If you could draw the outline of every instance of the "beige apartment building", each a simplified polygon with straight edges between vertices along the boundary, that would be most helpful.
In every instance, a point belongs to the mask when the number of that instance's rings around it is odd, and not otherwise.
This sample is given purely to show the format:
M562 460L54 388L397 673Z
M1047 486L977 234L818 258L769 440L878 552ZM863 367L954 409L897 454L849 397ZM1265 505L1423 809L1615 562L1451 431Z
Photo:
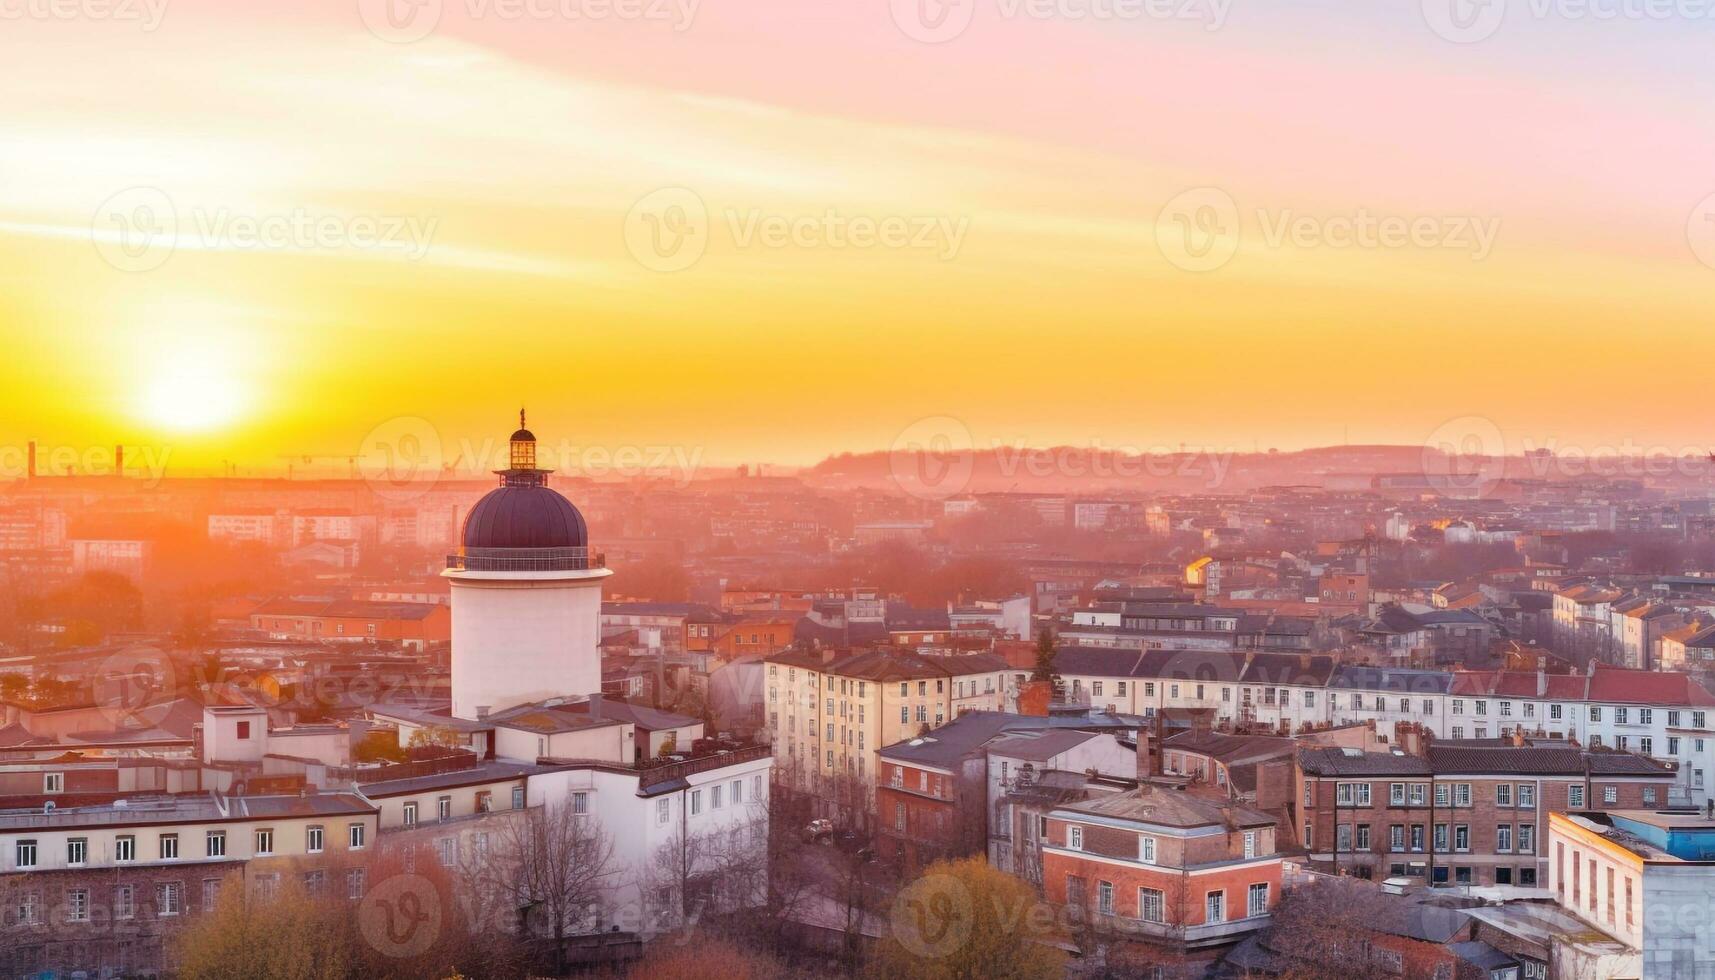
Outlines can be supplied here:
M777 766L788 784L809 791L847 780L861 787L873 784L878 749L941 726L967 710L1004 711L1016 698L1016 679L1024 673L1008 667L1003 658L992 654L929 656L904 651L878 650L843 656L788 652L766 657L767 710Z

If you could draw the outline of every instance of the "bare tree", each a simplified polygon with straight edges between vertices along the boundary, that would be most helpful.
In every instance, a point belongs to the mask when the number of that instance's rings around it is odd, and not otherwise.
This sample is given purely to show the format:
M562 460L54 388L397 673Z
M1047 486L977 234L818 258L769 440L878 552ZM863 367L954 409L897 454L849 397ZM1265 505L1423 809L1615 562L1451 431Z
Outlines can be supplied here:
M522 812L498 823L494 852L486 873L476 869L490 887L521 915L526 928L550 934L555 942L554 960L557 974L564 974L564 938L581 928L594 928L601 905L616 872L613 840L598 824L593 815L578 812L569 798Z

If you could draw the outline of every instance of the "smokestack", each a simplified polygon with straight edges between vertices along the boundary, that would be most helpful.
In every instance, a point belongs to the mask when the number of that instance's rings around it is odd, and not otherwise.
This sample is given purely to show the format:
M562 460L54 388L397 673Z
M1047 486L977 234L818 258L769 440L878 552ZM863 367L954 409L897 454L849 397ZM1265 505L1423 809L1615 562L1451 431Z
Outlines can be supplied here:
M603 701L603 695L599 693L589 694L588 703L588 712L592 721L598 721L602 720Z
M27 479L34 479L36 475L36 452L37 448L35 440L28 441L27 454Z
M115 450L115 476L123 478L124 473L124 451L122 445L116 445Z

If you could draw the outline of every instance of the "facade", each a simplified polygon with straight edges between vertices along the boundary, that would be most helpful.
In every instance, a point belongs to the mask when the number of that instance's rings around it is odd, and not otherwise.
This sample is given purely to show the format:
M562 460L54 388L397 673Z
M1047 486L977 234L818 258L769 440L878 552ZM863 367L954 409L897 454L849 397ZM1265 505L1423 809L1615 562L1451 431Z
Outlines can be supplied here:
M1139 651L1062 647L1056 664L1067 691L1079 692L1091 706L1132 714L1149 714L1171 709L1208 709L1215 724L1253 731L1295 734L1341 725L1373 723L1378 731L1390 732L1399 724L1417 725L1443 740L1491 739L1522 733L1533 739L1563 739L1588 748L1615 748L1645 756L1673 767L1672 804L1700 806L1711 798L1709 780L1715 766L1715 697L1691 675L1592 665L1587 673L1566 675L1512 671L1432 671L1335 665L1329 657L1253 652L1236 656L1195 651Z
M987 654L956 656L925 656L904 651L876 650L835 660L796 652L765 657L768 723L785 775L803 789L838 778L872 786L878 769L877 750L948 722L968 711L1002 711L1014 698L1014 674L1001 658Z
M451 636L451 612L444 604L358 600L317 601L294 599L276 599L263 604L250 614L251 626L273 638L334 643L364 643L393 642L407 648L420 649L430 644L447 642Z
M1549 852L1544 846L1549 815L1587 808L1622 809L1664 805L1673 774L1658 764L1631 754L1580 751L1570 747L1448 743L1428 745L1421 755L1342 748L1301 749L1298 756L1296 815L1310 862L1320 870L1341 871L1369 878L1408 877L1434 885L1504 885L1542 888Z
M1099 928L1114 934L1191 948L1225 944L1266 926L1281 893L1283 866L1275 845L1275 818L1261 812L1202 799L1187 793L1154 786L1061 806L1040 818L1043 889L1048 902L1080 909Z

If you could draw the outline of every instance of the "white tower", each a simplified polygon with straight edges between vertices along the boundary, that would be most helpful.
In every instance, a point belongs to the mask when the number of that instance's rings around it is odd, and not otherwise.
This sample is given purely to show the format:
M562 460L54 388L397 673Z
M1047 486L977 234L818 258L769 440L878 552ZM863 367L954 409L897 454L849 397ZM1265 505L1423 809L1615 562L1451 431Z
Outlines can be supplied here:
M498 472L502 485L485 496L467 515L459 551L449 557L444 576L450 580L452 624L452 706L455 717L473 720L516 705L556 697L581 697L600 692L600 615L603 580L612 573L591 560L586 523L576 507L547 485L548 471L536 467L536 441L520 414L520 429L511 436L510 467Z

